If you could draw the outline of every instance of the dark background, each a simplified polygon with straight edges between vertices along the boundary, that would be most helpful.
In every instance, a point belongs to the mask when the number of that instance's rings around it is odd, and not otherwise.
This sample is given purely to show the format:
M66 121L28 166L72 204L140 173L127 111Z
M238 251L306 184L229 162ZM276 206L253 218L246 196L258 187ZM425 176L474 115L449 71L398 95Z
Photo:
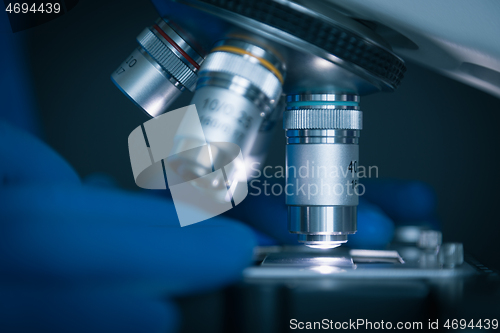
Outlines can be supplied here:
M480 91L434 73L409 62L408 70L401 86L395 93L382 93L362 98L361 105L364 112L364 126L360 146L361 165L378 165L380 178L417 179L433 185L438 197L438 214L443 226L444 241L464 242L465 250L490 265L500 267L500 243L498 239L500 228L497 216L500 182L497 166L498 125L500 121L500 100ZM130 166L127 143L129 133L148 118L114 86L109 76L136 46L135 37L145 27L151 24L158 16L152 4L146 0L84 0L68 13L55 20L29 30L17 33L26 43L43 129L43 138L70 162L82 177L100 171L112 175L122 187L136 190ZM285 140L283 130L278 126L272 147L273 155L268 161L269 165L284 165ZM191 95L187 93L171 106L171 110L189 104Z

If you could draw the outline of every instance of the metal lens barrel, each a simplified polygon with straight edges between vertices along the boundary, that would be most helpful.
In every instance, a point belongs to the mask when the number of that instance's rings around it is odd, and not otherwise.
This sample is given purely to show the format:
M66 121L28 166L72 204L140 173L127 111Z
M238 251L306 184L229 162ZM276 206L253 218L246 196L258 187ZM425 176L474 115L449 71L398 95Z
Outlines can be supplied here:
M257 140L265 121L274 118L275 113L279 113L277 106L281 96L285 70L284 65L275 54L261 47L244 40L226 39L216 44L212 51L206 58L199 71L196 91L192 103L196 105L207 142L231 142L239 145L247 165L251 161L251 157L257 149L254 144L265 143L265 140Z
M286 157L287 180L286 191L286 202L288 206L288 216L289 232L298 234L299 241L310 247L319 248L333 248L347 242L347 236L356 232L358 196L358 187L359 135L362 128L362 113L359 109L359 96L348 94L301 94L287 96L287 108L284 114L284 126L287 138Z
M165 112L181 93L186 90L194 91L196 84L197 77L196 73L199 69L203 59L164 19L159 19L154 25L143 30L137 37L138 47L119 67L110 77L117 87L148 114L153 117L157 116Z

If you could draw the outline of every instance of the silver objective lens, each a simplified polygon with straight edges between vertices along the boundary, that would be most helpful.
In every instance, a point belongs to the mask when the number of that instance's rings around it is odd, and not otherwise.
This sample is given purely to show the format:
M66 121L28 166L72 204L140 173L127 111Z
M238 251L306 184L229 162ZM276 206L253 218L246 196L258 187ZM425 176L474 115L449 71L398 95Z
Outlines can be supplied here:
M240 149L245 163L235 164L224 168L224 173L211 182L197 184L198 189L207 190L211 197L219 202L227 200L226 189L236 192L239 184L246 184L246 177L242 183L242 174L248 175L250 164L262 158L263 147L255 147L266 145L270 137L268 127L272 128L272 124L282 108L277 106L281 96L284 67L276 56L263 48L242 40L227 39L218 43L204 61L199 73L196 91L191 104L195 104L201 123L206 141L209 145L210 162L202 152L194 151L192 155L184 154L177 161L174 157L166 167L182 177L194 174L201 177L215 170L216 165L224 165L223 161L229 160L230 153L221 143L235 143ZM179 138L178 145L185 146L197 138L187 136Z
M139 45L111 76L112 81L133 101L147 113L151 116L155 117L165 112L171 103L186 89L194 91L197 78L196 74L204 58L198 53L163 19L159 19L152 27L144 29L136 38Z
M252 157L260 154L263 149L254 145L265 145L266 141L259 139L259 133L265 133L268 129L263 127L265 123L273 120L280 110L277 106L282 92L282 85L285 73L285 68L282 62L274 54L267 50L243 40L229 39L217 43L200 68L196 90L192 103L196 105L207 142L231 142L237 144L241 149L247 168L252 162ZM212 156L215 161L218 156Z
M347 94L300 94L287 96L287 107L283 117L287 137L286 158L287 179L286 192L286 203L288 207L288 216L289 232L298 234L298 240L307 246L315 248L333 248L347 242L348 235L357 231L358 179L359 134L362 127L362 113L359 109L359 96Z

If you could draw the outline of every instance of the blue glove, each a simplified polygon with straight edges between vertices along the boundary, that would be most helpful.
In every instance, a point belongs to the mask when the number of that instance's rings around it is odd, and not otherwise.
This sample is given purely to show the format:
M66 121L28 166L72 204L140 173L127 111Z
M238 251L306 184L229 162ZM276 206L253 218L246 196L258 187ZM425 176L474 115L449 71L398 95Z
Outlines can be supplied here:
M168 297L203 291L219 287L239 279L242 269L250 263L255 243L254 232L239 222L222 217L184 228L180 227L172 202L157 197L100 188L84 186L71 166L49 147L33 136L19 128L38 134L28 74L20 53L16 52L16 35L0 33L0 60L7 64L0 75L0 313L0 332L162 332L175 331L179 320L177 310ZM5 15L0 13L0 23L4 23ZM1 121L3 118L16 127Z
M189 294L219 287L237 280L243 270L251 261L255 241L253 231L235 220L219 217L184 228L180 227L173 203L158 197L82 185L72 168L52 150L34 137L5 123L0 123L0 222L0 270L1 292L0 331L95 332L166 332L175 330L178 318L175 308L170 302L164 302L164 297Z

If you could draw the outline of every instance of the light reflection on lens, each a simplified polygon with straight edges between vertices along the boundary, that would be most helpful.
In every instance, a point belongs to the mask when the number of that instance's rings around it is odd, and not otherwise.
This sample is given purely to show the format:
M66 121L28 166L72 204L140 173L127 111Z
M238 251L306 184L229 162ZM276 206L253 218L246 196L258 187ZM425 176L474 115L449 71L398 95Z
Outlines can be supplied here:
M337 247L346 242L324 242L320 243L306 243L305 245L310 248L319 249L332 249Z

